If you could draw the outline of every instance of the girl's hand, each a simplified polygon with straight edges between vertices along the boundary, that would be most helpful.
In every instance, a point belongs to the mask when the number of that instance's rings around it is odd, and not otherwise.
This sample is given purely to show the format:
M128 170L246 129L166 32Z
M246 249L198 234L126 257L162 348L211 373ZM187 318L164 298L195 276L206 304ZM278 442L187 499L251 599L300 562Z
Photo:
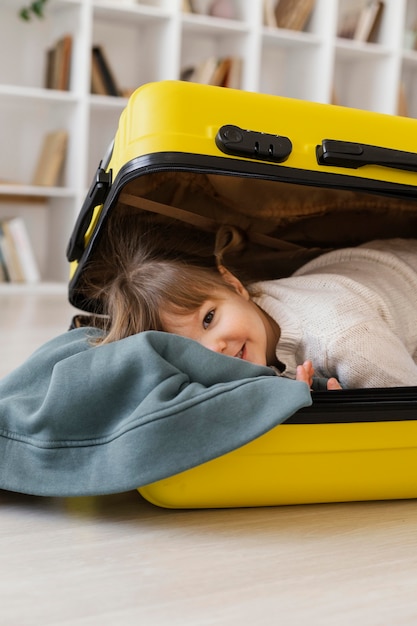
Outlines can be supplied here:
M296 380L301 381L307 383L310 388L312 387L314 374L315 373L314 368L311 361L307 360L301 365L297 365L296 376ZM342 389L341 385L337 379L333 377L327 380L327 390L337 390Z
M296 380L301 381L307 383L310 388L311 388L313 381L314 372L314 368L310 360L306 360L302 365L298 365L296 371Z
M327 390L335 390L342 389L342 387L339 382L336 378L329 378L327 382Z

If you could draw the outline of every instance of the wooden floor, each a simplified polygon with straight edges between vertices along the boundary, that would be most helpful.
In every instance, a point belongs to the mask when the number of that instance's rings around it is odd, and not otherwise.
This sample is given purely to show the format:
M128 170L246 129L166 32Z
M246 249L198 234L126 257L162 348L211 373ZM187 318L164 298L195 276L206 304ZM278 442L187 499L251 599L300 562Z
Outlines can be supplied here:
M332 504L233 510L173 511L157 508L145 501L135 492L106 497L60 499L31 497L2 491L0 495L0 626L204 626L215 624L226 626L302 626L401 626L417 624L417 501L409 501ZM32 350L52 336L65 331L73 313L63 292L59 294L29 295L0 293L0 366L2 375L19 364Z

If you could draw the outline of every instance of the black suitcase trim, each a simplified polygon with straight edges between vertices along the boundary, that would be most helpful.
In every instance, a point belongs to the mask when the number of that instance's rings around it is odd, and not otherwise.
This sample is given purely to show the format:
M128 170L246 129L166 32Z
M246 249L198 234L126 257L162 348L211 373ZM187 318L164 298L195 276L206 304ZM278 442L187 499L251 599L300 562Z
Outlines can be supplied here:
M366 192L398 198L417 199L417 190L416 186L358 177L347 173L337 174L326 171L312 171L273 164L213 156L172 152L162 152L134 158L123 166L115 179L107 199L110 204L114 201L114 195L119 193L121 188L139 175L168 171L178 171L248 177L318 187L325 187Z
M399 387L395 388L382 388L362 389L340 390L331 392L327 391L314 392L313 397L313 404L309 407L300 410L285 422L286 425L307 424L330 424L376 422L388 422L413 421L417 419L417 387Z

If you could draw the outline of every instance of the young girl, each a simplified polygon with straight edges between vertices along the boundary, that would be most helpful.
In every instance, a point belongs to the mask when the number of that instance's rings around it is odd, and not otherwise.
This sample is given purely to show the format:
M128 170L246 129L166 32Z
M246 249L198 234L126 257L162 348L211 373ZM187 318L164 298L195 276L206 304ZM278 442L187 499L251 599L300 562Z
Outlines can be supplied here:
M308 263L289 278L260 282L246 286L225 267L203 267L187 259L145 254L137 242L131 247L125 238L122 246L118 245L120 238L116 236L113 241L118 248L112 257L119 259L112 278L94 293L104 302L105 312L111 320L107 334L102 341L109 342L146 330L160 330L191 338L212 350L259 364L273 366L286 376L310 382L314 371L309 359L314 361L317 375L330 379L328 389L340 388L336 378L345 388L408 386L417 385L417 264L417 240L387 240L327 253Z
M177 247L179 235L177 228L171 229L165 226L143 223L138 227L135 216L120 216L108 218L107 230L85 272L83 293L86 300L90 300L90 309L98 303L98 312L105 315L94 316L86 319L81 315L74 318L75 326L89 324L94 320L94 325L103 329L103 336L92 341L97 345L110 343L144 331L153 330L176 333L174 329L168 329L164 322L164 311L171 309L182 314L198 309L212 294L214 289L223 292L223 297L235 295L235 287L225 278L230 275L223 266L219 270L213 248L197 238L193 239L183 234L180 252ZM333 376L329 379L317 376L310 358L306 358L296 365L294 374L290 377L305 382L314 390L334 390L342 388ZM275 366L275 374L287 376L284 365L274 358L268 365ZM253 359L247 354L244 359L260 364L266 364L266 359ZM228 350L222 350L225 355L236 356ZM239 242L234 241L233 246L239 247ZM227 247L222 244L220 254Z

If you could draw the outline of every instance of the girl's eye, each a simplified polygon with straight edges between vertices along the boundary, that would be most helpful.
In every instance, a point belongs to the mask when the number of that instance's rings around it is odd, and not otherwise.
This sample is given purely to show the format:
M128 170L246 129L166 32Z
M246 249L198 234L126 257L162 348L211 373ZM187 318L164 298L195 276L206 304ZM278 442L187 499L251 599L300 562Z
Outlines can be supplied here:
M213 320L214 316L214 310L212 310L206 314L203 320L203 327L206 329L210 324Z

